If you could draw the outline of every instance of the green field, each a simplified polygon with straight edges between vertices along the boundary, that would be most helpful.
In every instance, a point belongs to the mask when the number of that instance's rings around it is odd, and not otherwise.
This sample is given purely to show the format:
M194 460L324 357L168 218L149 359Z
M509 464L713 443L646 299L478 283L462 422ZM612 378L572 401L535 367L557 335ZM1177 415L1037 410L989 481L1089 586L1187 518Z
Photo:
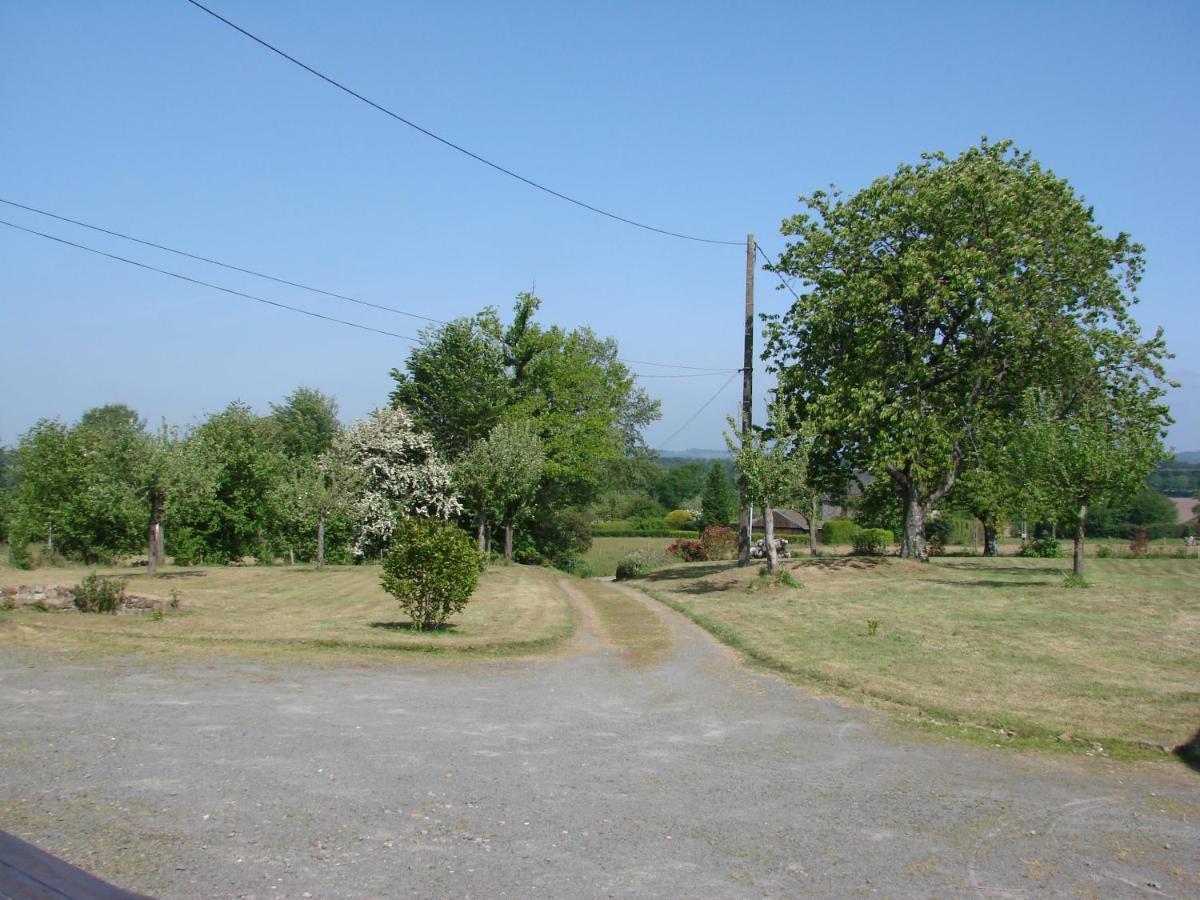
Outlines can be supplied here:
M129 651L246 653L258 655L282 652L327 651L391 653L408 650L483 653L520 653L546 648L573 632L570 602L558 583L563 574L530 566L494 566L485 573L469 605L441 632L412 632L397 602L381 589L379 566L328 567L320 572L310 567L180 568L167 566L160 577L148 578L144 569L107 569L100 572L128 576L128 591L165 597L177 590L182 608L156 621L148 612L109 615L23 610L0 611L0 644L121 652ZM0 567L0 585L74 585L88 571L78 566L21 571Z
M786 567L804 587L765 586L756 576L760 567L737 569L732 563L696 563L671 567L635 583L759 662L838 695L862 699L993 742L1055 743L1094 752L1141 755L1190 739L1200 724L1200 560L1089 560L1089 588L1063 588L1066 560L943 558L924 564L892 558L828 557L786 561ZM869 619L878 623L873 637Z
M667 547L673 543L673 538L613 537L595 537L589 550L583 557L588 566L588 574L595 576L610 576L614 574L619 560L628 553L637 550L660 554L665 563L669 558L665 553Z

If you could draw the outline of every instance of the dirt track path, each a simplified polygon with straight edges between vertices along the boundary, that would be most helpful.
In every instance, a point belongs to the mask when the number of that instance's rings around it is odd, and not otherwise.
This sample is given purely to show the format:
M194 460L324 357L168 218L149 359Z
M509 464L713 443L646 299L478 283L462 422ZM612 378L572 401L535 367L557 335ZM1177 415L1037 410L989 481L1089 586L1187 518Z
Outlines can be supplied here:
M654 603L611 593L601 616L583 591L572 587L581 631L571 652L552 658L464 666L416 662L388 668L285 669L227 661L164 667L152 661L69 666L11 651L0 653L0 826L124 886L171 897L600 896L1195 896L1200 893L1200 776L1180 767L1130 767L1090 761L1038 759L951 746L899 734L866 712L811 698L771 676L751 672L691 623ZM668 635L651 653L627 652L613 616L620 596Z

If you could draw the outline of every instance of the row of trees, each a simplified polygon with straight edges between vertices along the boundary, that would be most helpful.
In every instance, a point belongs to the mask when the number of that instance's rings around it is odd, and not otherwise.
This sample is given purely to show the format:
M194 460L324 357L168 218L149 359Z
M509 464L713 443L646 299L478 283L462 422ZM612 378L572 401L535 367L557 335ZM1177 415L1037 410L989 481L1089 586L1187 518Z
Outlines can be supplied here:
M481 551L490 549L493 525L503 533L503 556L567 564L590 543L590 531L580 513L611 480L627 478L634 458L644 455L639 429L657 415L657 405L636 388L612 341L598 338L588 329L569 331L535 324L536 297L519 295L512 324L504 327L494 309L426 331L395 380L390 405L343 429L334 398L300 387L263 417L237 402L186 432L165 426L149 431L136 412L123 404L91 409L74 425L44 419L23 435L15 452L0 455L0 498L11 551L20 557L29 541L42 540L64 555L93 561L145 548L152 569L168 551L181 562L289 555L324 564L327 547L337 561L378 556L405 515L460 519L475 531Z
M1084 530L1090 507L1135 493L1164 454L1162 440L1170 420L1164 397L1166 349L1161 331L1145 339L1130 312L1144 265L1142 248L1123 233L1106 238L1089 208L1068 184L1009 143L985 141L954 158L935 152L849 197L821 190L803 199L809 210L783 222L783 233L793 239L772 269L805 287L786 314L767 318L766 358L779 379L772 420L774 441L804 439L792 451L804 455L807 480L830 494L842 492L855 473L870 472L903 510L902 556L926 559L926 521L932 509L955 505L983 521L993 554L997 527L1005 516L1069 520L1075 532L1075 571L1081 571Z

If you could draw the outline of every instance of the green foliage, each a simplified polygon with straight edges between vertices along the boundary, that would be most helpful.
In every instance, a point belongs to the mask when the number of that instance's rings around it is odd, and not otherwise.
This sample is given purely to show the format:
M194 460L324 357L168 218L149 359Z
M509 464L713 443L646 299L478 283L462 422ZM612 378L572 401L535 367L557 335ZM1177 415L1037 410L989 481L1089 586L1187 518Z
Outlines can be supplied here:
M878 619L873 618L869 618L866 623L867 625L867 636L872 638L876 636L880 623Z
M925 521L925 536L929 550L932 555L942 555L951 535L952 525L949 517L942 515L934 515Z
M784 587L794 589L799 589L804 587L803 583L799 581L786 569L780 569L772 573L767 566L763 566L758 572L754 582L749 585L750 592L755 593L761 590Z
M860 530L858 525L853 521L845 518L832 518L825 521L821 529L821 544L828 546L835 546L852 545L856 536Z
M23 535L16 533L10 533L8 549L9 562L12 567L21 570L30 570L34 568L34 562L29 550L28 544Z
M994 145L985 140L954 158L941 153L925 154L918 165L900 165L892 176L878 179L852 197L819 191L804 199L809 209L784 223L784 233L793 238L774 270L798 278L806 288L786 314L769 321L767 354L774 357L781 397L795 404L798 416L814 424L823 454L846 468L888 476L915 524L943 497L970 462L976 443L993 422L1012 420L1026 388L1058 383L1065 373L1103 357L1102 372L1125 372L1144 384L1162 376L1163 347L1159 337L1143 343L1129 311L1143 266L1142 249L1123 233L1107 239L1070 185L1006 141ZM925 556L916 528L905 529L904 556Z
M859 530L855 535L853 541L854 553L861 555L881 555L889 551L894 541L893 533L886 529L876 529L872 528Z
M256 416L247 405L235 402L219 413L211 415L174 453L166 477L166 533L169 553L196 561L223 562L241 557L269 555L265 539L279 519L277 486L288 470L286 459L273 442L270 423Z
M1062 548L1060 542L1050 537L1041 537L1032 540L1023 545L1018 552L1018 556L1037 558L1062 558Z
M667 527L672 530L684 530L688 528L692 521L692 514L690 510L684 509L677 509L668 513L664 518Z
M725 441L734 459L735 468L744 484L748 499L759 509L782 508L792 505L805 495L807 487L807 467L809 446L805 435L799 434L790 427L788 409L784 404L774 403L771 407L768 428L753 428L748 435L737 434L733 418L728 419L729 430L725 435Z
M124 598L125 578L102 576L96 573L89 573L73 589L73 603L81 612L114 613L121 607Z
M1175 524L1177 520L1177 512L1175 504L1167 497L1155 491L1143 488L1133 498L1122 517L1122 521L1138 525L1163 524Z
M1096 547L1096 554L1097 558L1102 558L1106 559L1112 556L1111 548L1106 544L1102 544Z
M148 440L135 413L122 405L87 410L78 424L70 428L57 421L41 420L20 438L13 467L16 484L12 494L8 525L14 539L44 540L52 535L55 548L68 556L88 561L107 559L138 546L147 516L135 481Z
M700 540L707 560L717 560L732 559L736 553L737 547L737 537L733 530L727 527L718 525L710 525L702 532Z
M592 529L584 516L576 510L548 511L534 518L531 523L530 530L532 541L538 555L538 561L547 561L559 568L572 571L573 561L589 550L592 543Z
M474 444L460 457L453 470L454 483L467 508L481 523L492 519L511 529L520 514L533 502L545 466L545 456L542 442L534 430L532 421L513 423L500 423L483 439Z
M702 530L710 526L728 526L738 519L737 500L725 468L719 461L712 461L708 471L701 499L701 507L700 526Z
M395 526L390 547L384 556L381 581L384 589L397 598L403 610L409 615L416 631L441 627L448 618L464 608L478 583L480 559L468 536L452 523L435 519L401 519Z
M647 480L647 488L654 499L668 509L681 507L701 494L704 488L707 472L704 463L699 461L688 461L672 465L665 465L662 460L658 464Z
M634 550L627 554L618 561L616 568L615 579L618 581L644 577L652 571L657 561L656 555L644 550Z
M269 424L275 442L285 455L291 459L304 458L313 459L329 450L341 426L338 420L338 407L336 399L315 389L301 386L285 397L283 403L278 405L272 403Z
M494 309L422 333L422 344L411 354L404 373L392 370L397 383L391 396L392 404L410 409L418 424L433 434L439 447L453 460L501 421L528 420L544 446L545 465L535 505L538 512L588 505L608 482L614 466L625 465L631 452L641 446L640 428L658 417L658 404L637 387L629 370L617 357L616 342L598 338L590 329L543 328L532 320L541 302L529 293L517 297L512 324L504 329Z
M635 527L635 523L629 522L604 522L591 525L589 530L593 537L652 537L675 538L695 538L698 533L693 530L674 530L663 527Z
M1081 589L1090 587L1090 584L1081 575L1071 572L1065 575L1062 582L1062 587L1070 589Z

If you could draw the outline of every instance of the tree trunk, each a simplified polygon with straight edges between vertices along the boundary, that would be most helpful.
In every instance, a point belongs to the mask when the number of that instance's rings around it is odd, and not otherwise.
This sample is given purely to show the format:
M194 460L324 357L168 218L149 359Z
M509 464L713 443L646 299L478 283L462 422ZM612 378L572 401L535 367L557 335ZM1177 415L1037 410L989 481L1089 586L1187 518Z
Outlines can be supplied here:
M511 562L513 558L513 532L514 530L512 521L506 521L504 524L504 558L507 562Z
M983 544L983 555L986 557L994 557L998 556L998 546L996 525L992 517L982 519L984 535Z
M919 496L919 491L914 485L905 489L905 507L904 530L901 546L901 557L923 561L928 561L928 555L924 530L926 509Z
M809 521L809 541L810 555L814 557L818 555L819 551L818 546L818 518L821 507L821 499L818 497L814 497L811 502Z
M773 510L768 506L764 505L763 509L765 546L766 550L767 571L773 575L778 569L778 557L775 545L773 523Z
M477 516L477 540L479 553L483 554L487 552L487 530L486 513L481 509Z
M1074 574L1083 578L1084 560L1085 522L1088 509L1087 504L1082 504L1079 509L1074 539L1073 570Z
M162 544L160 530L160 523L163 511L164 499L162 494L156 492L151 499L151 513L148 531L148 562L147 575L156 577L158 564L161 560Z
M319 569L323 568L325 556L325 518L322 514L318 519L317 540L316 567Z

